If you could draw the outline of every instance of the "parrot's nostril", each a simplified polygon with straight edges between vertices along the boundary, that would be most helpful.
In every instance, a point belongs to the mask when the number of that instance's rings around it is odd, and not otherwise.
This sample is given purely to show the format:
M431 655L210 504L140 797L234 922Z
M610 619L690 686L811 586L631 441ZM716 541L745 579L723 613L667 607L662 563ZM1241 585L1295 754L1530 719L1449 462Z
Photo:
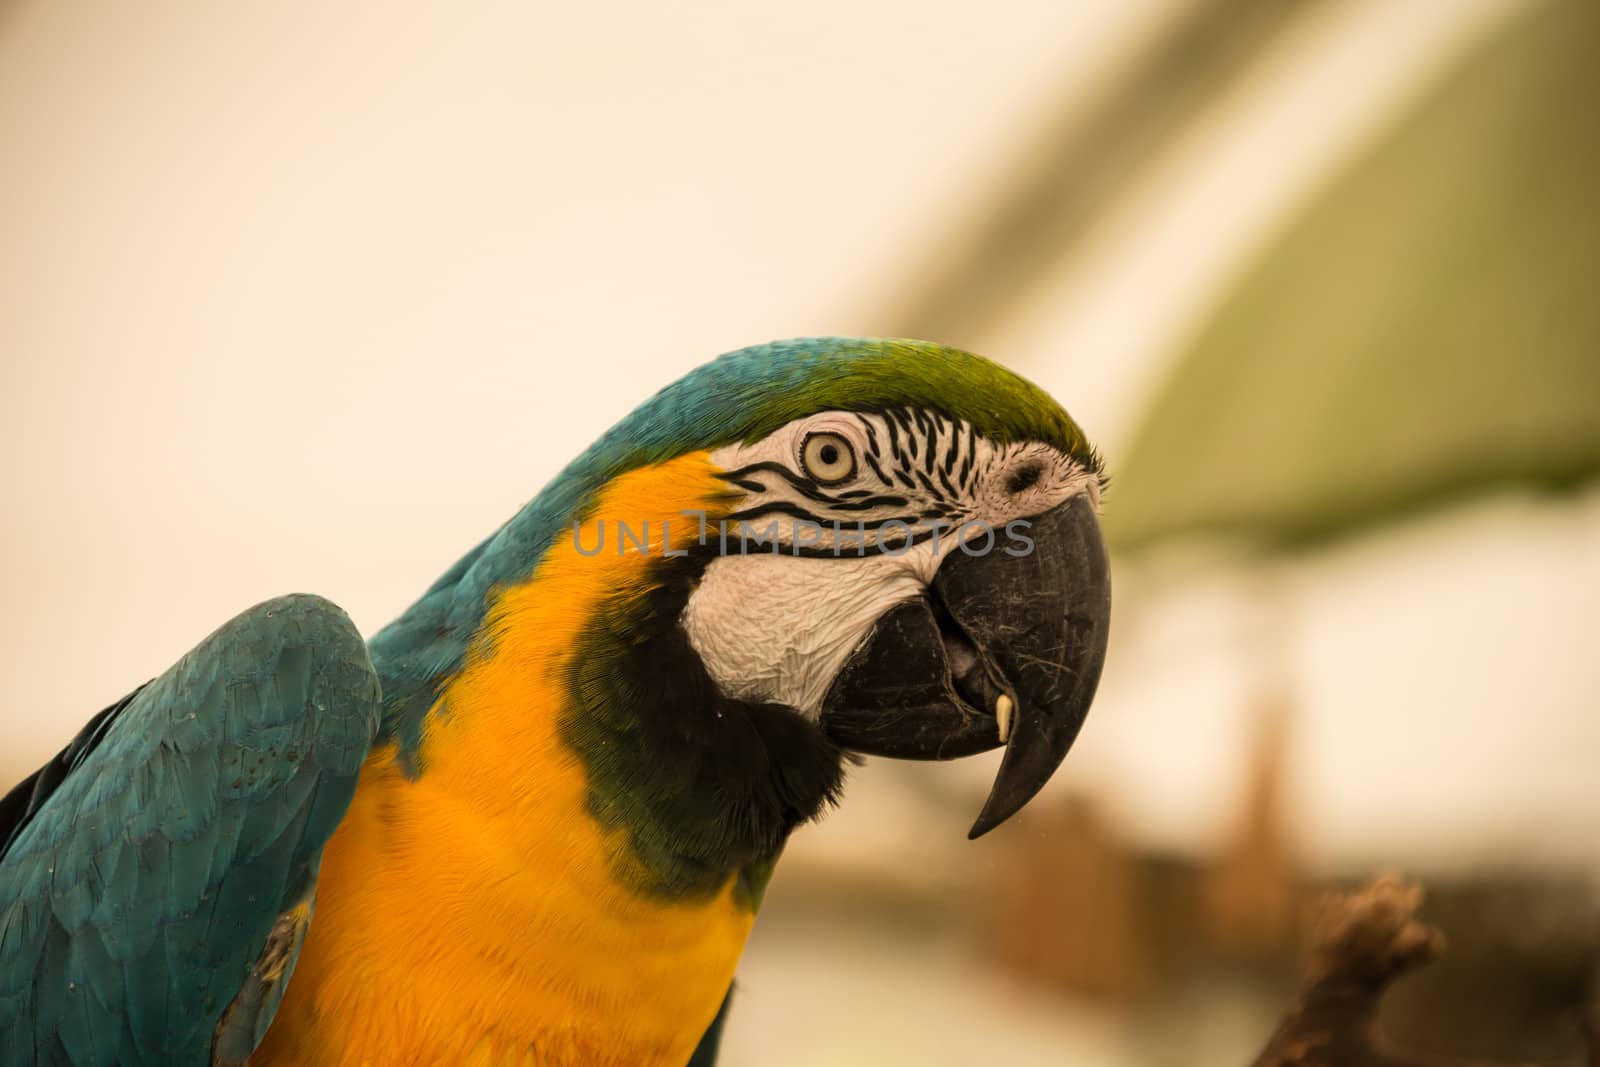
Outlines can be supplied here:
M1007 480L1007 491L1013 495L1019 494L1036 485L1042 476L1043 470L1041 466L1035 463L1021 468L1011 473Z

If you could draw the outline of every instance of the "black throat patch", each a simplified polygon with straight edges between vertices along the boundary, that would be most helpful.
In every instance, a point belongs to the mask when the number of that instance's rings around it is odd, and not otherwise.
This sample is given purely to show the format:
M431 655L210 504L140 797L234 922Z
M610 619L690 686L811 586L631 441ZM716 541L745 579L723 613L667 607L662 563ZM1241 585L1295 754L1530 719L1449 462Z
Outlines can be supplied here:
M658 561L653 585L641 595L614 597L604 603L586 628L570 667L571 708L561 722L562 739L581 756L589 773L589 810L602 825L627 831L631 854L618 859L617 877L643 893L676 899L711 897L736 874L746 905L755 908L767 875L791 831L835 801L842 784L845 754L814 724L787 706L743 701L725 696L709 675L678 620L710 557L695 554Z

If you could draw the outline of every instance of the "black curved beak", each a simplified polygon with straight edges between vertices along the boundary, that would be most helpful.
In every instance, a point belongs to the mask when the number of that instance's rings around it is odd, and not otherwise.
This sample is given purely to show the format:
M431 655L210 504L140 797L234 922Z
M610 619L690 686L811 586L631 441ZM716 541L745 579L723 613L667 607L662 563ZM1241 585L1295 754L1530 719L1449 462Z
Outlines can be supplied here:
M887 612L838 676L824 703L820 725L838 744L865 754L908 759L951 759L1007 745L991 794L968 836L974 839L1001 824L1037 794L1063 760L1081 728L1097 686L1105 656L1110 613L1110 586L1107 554L1091 502L1083 493L1014 529L1017 537L999 538L989 552L957 549L944 559L925 598L904 603Z

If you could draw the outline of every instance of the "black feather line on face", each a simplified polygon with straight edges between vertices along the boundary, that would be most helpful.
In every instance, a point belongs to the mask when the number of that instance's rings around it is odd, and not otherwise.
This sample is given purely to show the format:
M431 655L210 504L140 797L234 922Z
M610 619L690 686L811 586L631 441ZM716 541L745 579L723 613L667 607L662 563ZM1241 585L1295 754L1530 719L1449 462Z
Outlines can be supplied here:
M769 515L790 517L801 521L824 525L830 521L805 509L798 505L780 501L758 504L748 508L733 512L725 516L728 522L745 522L755 518Z
M924 429L926 435L924 461L924 468L926 473L932 473L936 459L938 428L934 418L919 409L916 413L917 420L919 427Z
M740 476L756 471L771 473L782 477L801 495L812 502L822 504L834 510L850 513L885 507L901 507L908 503L905 497L894 495L873 495L865 490L853 490L838 494L829 493L811 480L798 476L780 464L768 460L719 475L734 484L747 486L751 483ZM765 489L757 483L757 489Z
M903 464L905 460L901 450L899 434L896 421L891 415L886 415L884 422L889 435L891 454L894 461L898 464Z
M895 409L888 412L891 421L899 424L905 435L906 447L913 462L918 458L918 449L917 434L912 422L911 416L901 409Z
M734 481L756 473L774 473L785 479L792 485L799 489L811 489L815 490L820 488L815 481L803 475L796 473L783 464L773 461L758 461L730 471L722 472L718 475L725 480Z
M770 461L762 461L719 475L724 479L740 485L747 485L742 477L754 471L775 474L784 479L806 499L846 511L859 511L881 506L902 506L906 501L899 497L874 497L864 490L852 490L841 493L831 493L812 480L796 474L781 464Z
M904 452L897 450L893 458L903 462L914 461L917 457L917 432L907 411L902 408L892 408L883 414L883 420L897 442L904 442Z
M786 517L803 522L814 523L825 529L830 529L833 523L838 522L851 528L862 520L854 516L855 511L862 510L858 504L849 506L840 505L838 509L852 513L840 516L826 516L817 514L798 505L783 501L765 502L726 515L726 520L730 522L748 522L765 516ZM893 516L887 519L873 520L869 526L878 527L897 521L910 523L914 521L903 516ZM904 507L911 502L905 499L884 497L882 506Z
M754 504L724 516L724 522L744 524L750 528L724 532L718 537L708 537L701 545L689 550L691 555L711 557L722 555L765 554L786 555L802 558L861 558L908 549L932 538L937 531L916 529L925 516L902 514L869 522L849 515L822 515L784 500ZM834 545L797 544L792 529L787 540L781 528L775 531L771 525L782 517L817 526L819 533L833 534ZM868 504L875 506L905 506L911 502L901 497L877 497L870 500L836 505L841 510L854 510ZM911 536L883 537L883 530L895 523L908 529ZM934 518L946 518L953 512L941 510L931 513ZM880 536L877 542L867 543L867 535L875 532ZM768 518L773 520L762 527L756 520Z
M853 541L843 545L836 551L834 547L817 545L788 546L783 549L783 554L808 559L850 559L863 558L886 554L897 554L932 539L936 531L931 529L913 531L909 538L903 536L880 544L868 544L863 548ZM909 526L914 526L915 520L908 518L887 521L905 522ZM855 532L853 528L846 528L846 532L851 534Z
M958 427L952 427L949 445L941 469L941 474L946 480L951 473L960 452L961 438Z
M871 455L876 456L879 454L879 447L876 433L870 421L865 417L858 415L857 420L861 425L866 433L868 445L868 450Z
M893 482L887 477L879 466L875 457L869 453L864 457L868 465L880 482L887 487L893 487Z
M880 508L903 507L911 502L905 497L897 495L880 495L852 501L835 501L830 504L834 511L853 514L859 512Z
M919 471L915 475L925 490L936 498L942 503L949 504L954 502L945 497L943 493L928 479L928 477Z

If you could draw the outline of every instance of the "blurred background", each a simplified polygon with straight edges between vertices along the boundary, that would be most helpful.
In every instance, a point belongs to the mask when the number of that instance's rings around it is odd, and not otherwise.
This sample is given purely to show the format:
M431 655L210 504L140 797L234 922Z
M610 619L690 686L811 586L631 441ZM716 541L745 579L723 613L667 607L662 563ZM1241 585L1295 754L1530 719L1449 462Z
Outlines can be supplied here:
M1067 765L1026 815L976 844L964 839L995 765L867 765L841 810L792 842L745 957L724 1063L773 1067L1246 1064L1294 992L1301 913L1318 890L1392 867L1424 881L1453 951L1387 1000L1393 1035L1438 1051L1581 1064L1578 1007L1593 992L1600 851L1600 6L1589 0L1168 0L994 3L981 14L908 2L672 5L91 3L0 0L0 678L0 790L60 748L81 723L246 605L289 590L320 591L374 632L635 402L712 354L777 337L826 333L921 336L987 353L1048 387L1107 455L1117 614L1102 695Z

